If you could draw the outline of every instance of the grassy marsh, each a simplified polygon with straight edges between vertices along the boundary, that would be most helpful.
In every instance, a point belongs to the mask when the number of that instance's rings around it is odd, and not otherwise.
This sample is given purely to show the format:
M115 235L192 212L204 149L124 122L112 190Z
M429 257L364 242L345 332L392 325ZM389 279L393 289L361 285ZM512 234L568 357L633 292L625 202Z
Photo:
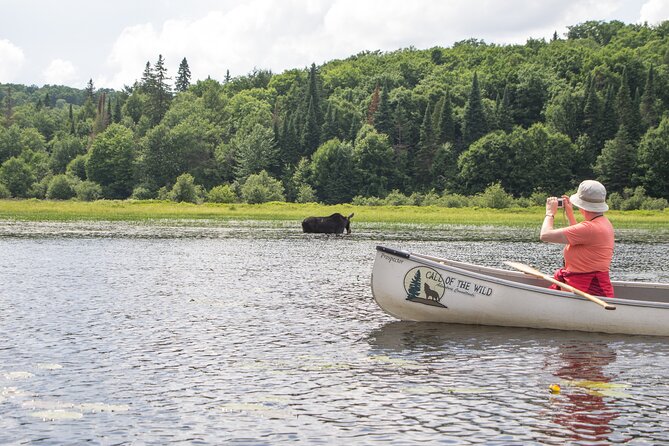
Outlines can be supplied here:
M141 201L127 200L123 201L101 200L93 202L30 200L0 200L0 219L27 221L138 221L161 220L271 220L282 221L299 220L312 215L328 215L335 212L346 214L355 213L354 221L394 224L416 224L439 225L443 224L493 226L530 227L540 225L545 211L543 206L524 208L492 209L484 208L448 208L428 206L371 206L303 204L275 202L255 205L243 204L196 204L161 201ZM627 229L669 229L669 211L611 211L607 213L616 228ZM567 220L559 214L556 219L556 226L564 226Z

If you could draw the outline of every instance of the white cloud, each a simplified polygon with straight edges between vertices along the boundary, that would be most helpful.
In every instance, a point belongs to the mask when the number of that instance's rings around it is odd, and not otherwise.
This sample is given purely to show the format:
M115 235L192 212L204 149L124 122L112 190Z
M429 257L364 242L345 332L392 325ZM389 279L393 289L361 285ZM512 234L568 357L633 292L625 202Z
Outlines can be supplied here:
M14 45L8 40L4 39L0 41L0 82L13 82L17 80L17 77L20 72L25 61L25 56L22 49Z
M77 70L73 63L69 61L61 59L54 59L42 73L47 84L57 84L70 85L76 82L78 78Z
M669 2L666 0L648 0L642 7L640 13L640 22L647 22L652 25L669 19Z

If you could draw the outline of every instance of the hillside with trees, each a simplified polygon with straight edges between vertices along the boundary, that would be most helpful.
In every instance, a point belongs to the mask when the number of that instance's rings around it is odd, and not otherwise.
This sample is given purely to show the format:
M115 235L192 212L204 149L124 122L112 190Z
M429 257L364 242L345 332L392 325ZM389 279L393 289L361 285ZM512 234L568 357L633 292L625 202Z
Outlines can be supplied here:
M655 26L611 22L586 22L570 27L565 37L555 34L550 41L529 39L524 45L496 45L473 39L424 50L406 48L391 52L365 52L347 58L276 74L262 69L234 78L192 80L186 56L175 74L168 73L162 56L138 69L138 82L119 91L96 88L91 80L83 91L63 86L0 85L0 197L66 199L158 199L260 202L274 200L333 203L381 199L391 195L446 196L477 195L494 186L517 198L561 193L589 177L601 180L611 193L627 196L635 193L669 200L669 21Z

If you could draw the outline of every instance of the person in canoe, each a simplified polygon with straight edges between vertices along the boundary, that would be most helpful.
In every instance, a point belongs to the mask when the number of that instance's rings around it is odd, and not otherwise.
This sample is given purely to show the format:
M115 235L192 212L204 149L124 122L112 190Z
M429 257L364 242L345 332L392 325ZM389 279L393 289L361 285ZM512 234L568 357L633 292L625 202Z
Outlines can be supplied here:
M580 184L576 193L570 196L564 195L559 199L555 197L548 197L546 203L546 214L541 228L540 239L545 242L564 244L564 266L556 271L554 278L592 295L614 297L614 291L610 279L609 273L614 247L614 233L613 226L604 214L609 209L606 200L606 189L599 181L587 180ZM563 208L570 225L562 228L554 229L554 219L559 207ZM579 223L574 216L573 205L578 208L584 220ZM559 288L553 284L554 289Z

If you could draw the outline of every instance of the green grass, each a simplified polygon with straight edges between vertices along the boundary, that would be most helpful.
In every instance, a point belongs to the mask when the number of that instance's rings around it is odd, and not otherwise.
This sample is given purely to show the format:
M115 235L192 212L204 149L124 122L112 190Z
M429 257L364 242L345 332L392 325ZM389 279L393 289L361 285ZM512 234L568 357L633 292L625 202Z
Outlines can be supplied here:
M369 206L280 203L275 202L257 205L241 204L194 204L157 201L114 201L102 200L93 202L30 200L0 200L0 220L38 221L79 221L83 220L114 221L187 220L270 220L283 221L300 220L311 215L328 215L334 212L345 214L355 213L354 221L364 223L445 225L443 224L463 225L529 227L536 227L541 224L545 211L544 207L499 209L423 207L409 206ZM658 229L669 230L669 211L611 211L607 214L616 228ZM556 226L563 226L565 221L559 214L556 219Z

